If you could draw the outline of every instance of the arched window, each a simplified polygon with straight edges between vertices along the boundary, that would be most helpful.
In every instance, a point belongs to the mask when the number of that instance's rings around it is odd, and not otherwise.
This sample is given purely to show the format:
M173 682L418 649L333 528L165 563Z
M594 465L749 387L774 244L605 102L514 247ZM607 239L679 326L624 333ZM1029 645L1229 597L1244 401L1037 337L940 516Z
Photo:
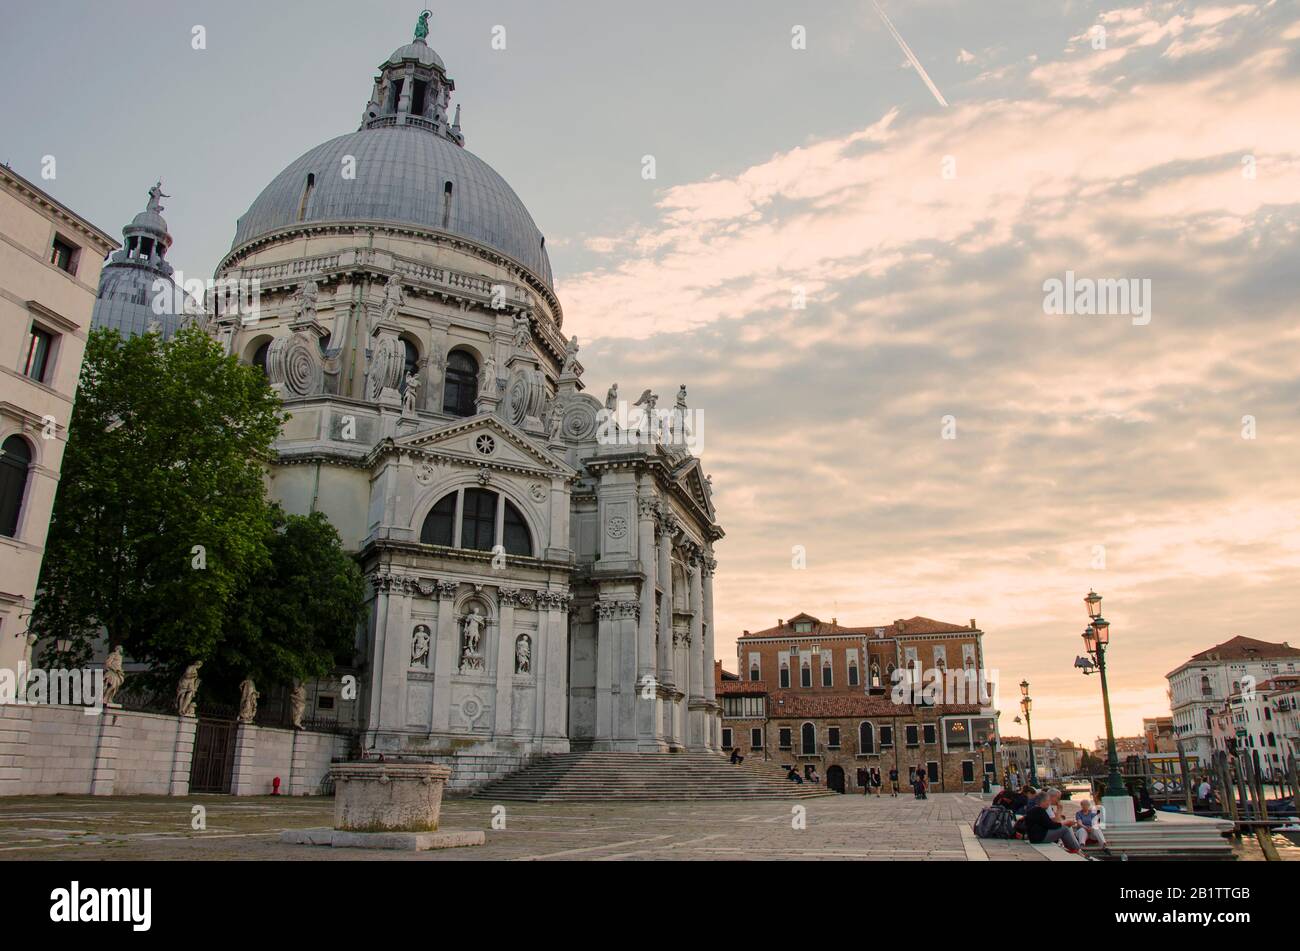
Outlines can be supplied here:
M269 348L271 341L267 340L260 345L254 353L251 361L252 365L258 367L265 375L267 372L267 360Z
M463 350L454 350L448 357L445 375L443 401L443 411L448 414L463 417L475 415L476 407L478 364L472 356Z
M788 665L789 664L783 661L780 668L779 677L779 685L783 688L790 688L790 670Z
M402 384L403 392L405 388L405 376L410 375L414 376L417 372L419 364L419 355L418 350L414 343L408 339L402 338L402 342L404 349L404 374Z
M522 515L516 507L509 500L504 500L503 535L502 544L507 554L528 556L532 554L530 535Z
M485 489L471 488L459 493L453 492L439 500L426 517L421 529L420 543L491 552L499 543L508 554L530 556L533 552L531 535L521 512L515 505L497 493ZM499 539L497 533L498 504L501 508L502 535ZM458 542L455 531L458 516L460 531Z
M881 688L880 673L880 669L878 663L871 663L871 681L870 686L873 688Z
M816 752L816 729L813 723L804 723L801 728L801 751L802 755L814 755Z
M0 447L0 535L12 538L16 536L31 460L30 447L22 437L14 435L6 439Z
M875 750L874 733L873 725L869 722L863 721L859 726L859 752L863 754L874 754Z
M426 518L421 533L420 541L425 544L431 544L451 547L454 543L454 523L457 501L457 493L453 493L440 500Z

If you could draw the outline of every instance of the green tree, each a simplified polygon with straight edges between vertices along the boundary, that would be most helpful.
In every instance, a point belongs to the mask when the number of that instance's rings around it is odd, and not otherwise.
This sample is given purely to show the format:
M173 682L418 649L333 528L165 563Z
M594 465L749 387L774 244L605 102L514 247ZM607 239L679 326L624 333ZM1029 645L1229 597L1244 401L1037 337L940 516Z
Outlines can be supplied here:
M363 618L365 581L354 559L344 551L337 531L321 512L307 516L287 515L276 505L266 543L270 557L266 574L247 578L226 616L225 634L208 673L223 685L232 686L245 676L252 676L259 685L274 686L324 676L339 664L351 662L357 628Z
M218 343L191 327L165 345L155 333L124 340L111 330L94 331L89 338L47 543L32 630L45 640L45 653L66 662L84 662L91 640L103 632L136 660L148 663L158 677L170 679L187 662L210 659L219 643L231 598L270 567L267 539L273 517L264 497L264 466L285 417L262 372L223 354ZM67 647L51 651L52 638Z

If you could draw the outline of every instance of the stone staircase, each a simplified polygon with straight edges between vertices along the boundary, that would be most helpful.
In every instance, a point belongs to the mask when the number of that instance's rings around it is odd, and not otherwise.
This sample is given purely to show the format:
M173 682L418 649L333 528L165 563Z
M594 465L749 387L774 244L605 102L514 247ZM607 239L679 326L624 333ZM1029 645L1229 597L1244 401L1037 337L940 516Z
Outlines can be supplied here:
M1233 860L1232 843L1223 836L1233 829L1233 822L1223 819L1160 811L1154 821L1116 825L1108 822L1104 830L1107 841L1106 850L1088 849L1088 854L1103 854L1108 857L1129 860L1152 859Z
M704 752L658 753L576 752L543 756L525 768L486 785L473 796L479 800L544 802L759 800L809 799L834 795L822 785L791 783L780 766L747 758L743 764L733 766L724 755Z

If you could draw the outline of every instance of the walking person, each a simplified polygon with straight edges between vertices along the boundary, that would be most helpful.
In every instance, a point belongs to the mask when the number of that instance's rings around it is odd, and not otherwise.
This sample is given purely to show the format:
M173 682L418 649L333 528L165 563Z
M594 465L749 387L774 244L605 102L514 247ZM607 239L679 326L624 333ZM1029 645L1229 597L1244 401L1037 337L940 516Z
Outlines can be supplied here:
M872 783L876 797L880 797L882 794L882 778L879 768L873 767L871 771Z
M892 789L891 797L897 798L899 794L899 773L896 767L889 770L889 777Z

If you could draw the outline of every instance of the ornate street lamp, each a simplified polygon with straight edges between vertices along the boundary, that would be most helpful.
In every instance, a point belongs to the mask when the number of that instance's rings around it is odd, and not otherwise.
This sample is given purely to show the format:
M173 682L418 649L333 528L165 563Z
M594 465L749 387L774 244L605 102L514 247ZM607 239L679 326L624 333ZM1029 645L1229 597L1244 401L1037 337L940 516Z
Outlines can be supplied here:
M1121 777L1110 708L1105 656L1109 641L1109 622L1102 618L1100 604L1103 598L1091 589L1084 600L1091 623L1082 634L1088 656L1078 658L1074 664L1083 674L1100 673L1108 751L1108 773L1106 789L1106 797L1127 797L1128 793Z
M1030 785L1037 788L1038 784L1030 718L1032 706L1032 699L1029 695L1029 682L1025 680L1020 683L1022 698L1020 705L1024 717L1028 741Z

